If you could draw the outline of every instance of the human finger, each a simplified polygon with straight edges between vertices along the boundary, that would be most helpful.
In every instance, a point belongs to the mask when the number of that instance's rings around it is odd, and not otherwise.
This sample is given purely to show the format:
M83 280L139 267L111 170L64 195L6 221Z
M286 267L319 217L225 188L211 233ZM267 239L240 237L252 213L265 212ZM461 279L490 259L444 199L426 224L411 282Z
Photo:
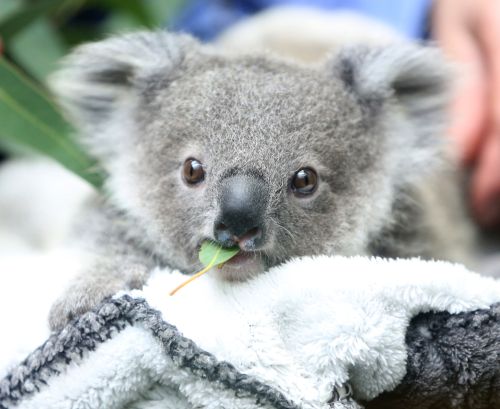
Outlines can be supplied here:
M468 20L470 12L459 12L452 2L442 2L443 6L437 8L434 15L433 32L439 44L447 56L454 64L456 75L453 92L453 98L450 110L450 120L449 133L459 157L466 163L471 163L476 157L481 145L488 117L486 73L479 43L469 28Z
M479 223L485 227L495 227L500 225L500 130L492 133L487 138L482 148L472 180L471 192L472 200L472 206L474 214Z
M489 88L491 93L489 106L491 111L492 123L496 130L500 130L500 1L480 0L481 4L481 8L478 17L479 20L477 26L478 35L484 52L488 74Z

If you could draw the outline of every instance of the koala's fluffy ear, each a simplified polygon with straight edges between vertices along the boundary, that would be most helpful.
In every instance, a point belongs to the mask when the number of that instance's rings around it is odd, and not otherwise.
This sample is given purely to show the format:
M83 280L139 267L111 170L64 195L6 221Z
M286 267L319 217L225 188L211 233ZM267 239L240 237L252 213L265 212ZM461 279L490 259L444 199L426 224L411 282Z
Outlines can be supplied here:
M72 120L88 139L97 138L104 125L124 107L149 83L156 81L165 85L169 79L182 64L188 52L197 48L199 44L189 36L171 34L164 31L142 32L127 34L80 46L64 59L60 70L51 77L50 84L60 103ZM95 146L99 141L88 140L87 142Z
M399 42L392 45L376 47L353 46L339 51L330 62L329 70L344 83L347 90L355 95L366 115L371 116L374 122L380 114L382 123L392 136L391 145L406 150L416 162L408 161L409 166L421 165L433 157L437 150L442 149L445 138L442 137L447 119L446 107L449 101L450 69L444 58L437 48L420 46L415 44Z

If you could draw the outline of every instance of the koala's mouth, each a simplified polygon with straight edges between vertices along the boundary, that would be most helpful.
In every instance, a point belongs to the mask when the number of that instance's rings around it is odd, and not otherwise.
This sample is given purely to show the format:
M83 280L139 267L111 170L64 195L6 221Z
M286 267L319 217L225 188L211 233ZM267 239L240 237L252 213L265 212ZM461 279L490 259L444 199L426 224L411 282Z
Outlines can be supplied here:
M221 265L213 269L212 274L216 274L221 279L225 281L245 281L268 270L268 269L285 261L280 258L273 257L273 253L269 254L269 248L265 250L241 250L233 257ZM206 239L200 240L199 249L204 241L213 239L204 238Z
M229 281L244 281L256 275L264 272L267 268L267 264L264 257L259 252L254 252L240 251L238 254L216 269L216 272L221 279Z
M226 262L224 263L222 267L226 265L233 266L238 266L246 263L250 260L259 256L254 252L240 251L239 253L232 258Z

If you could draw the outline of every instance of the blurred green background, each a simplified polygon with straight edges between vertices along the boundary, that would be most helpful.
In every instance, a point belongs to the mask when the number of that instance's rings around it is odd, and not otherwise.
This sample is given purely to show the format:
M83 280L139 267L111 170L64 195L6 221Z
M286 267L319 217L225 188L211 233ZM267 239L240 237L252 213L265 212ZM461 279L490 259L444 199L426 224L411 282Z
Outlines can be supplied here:
M74 132L64 119L51 98L46 87L47 77L56 69L58 60L73 47L83 42L95 40L114 33L149 28L165 28L185 0L0 0L0 157L36 152L50 156L97 187L101 184L102 177L94 161L86 155L73 139Z

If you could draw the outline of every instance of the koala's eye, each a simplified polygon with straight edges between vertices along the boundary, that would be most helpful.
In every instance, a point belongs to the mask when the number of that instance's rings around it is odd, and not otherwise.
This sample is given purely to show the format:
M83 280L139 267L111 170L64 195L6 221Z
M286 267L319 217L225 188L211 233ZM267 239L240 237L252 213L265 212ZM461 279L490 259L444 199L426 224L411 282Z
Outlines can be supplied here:
M294 194L299 197L310 195L316 191L318 179L317 174L312 168L302 168L295 173L292 179L291 184L291 189Z
M205 176L205 172L203 166L201 162L193 158L189 158L184 162L183 169L183 177L186 183L190 185L195 185L200 183L204 180Z

